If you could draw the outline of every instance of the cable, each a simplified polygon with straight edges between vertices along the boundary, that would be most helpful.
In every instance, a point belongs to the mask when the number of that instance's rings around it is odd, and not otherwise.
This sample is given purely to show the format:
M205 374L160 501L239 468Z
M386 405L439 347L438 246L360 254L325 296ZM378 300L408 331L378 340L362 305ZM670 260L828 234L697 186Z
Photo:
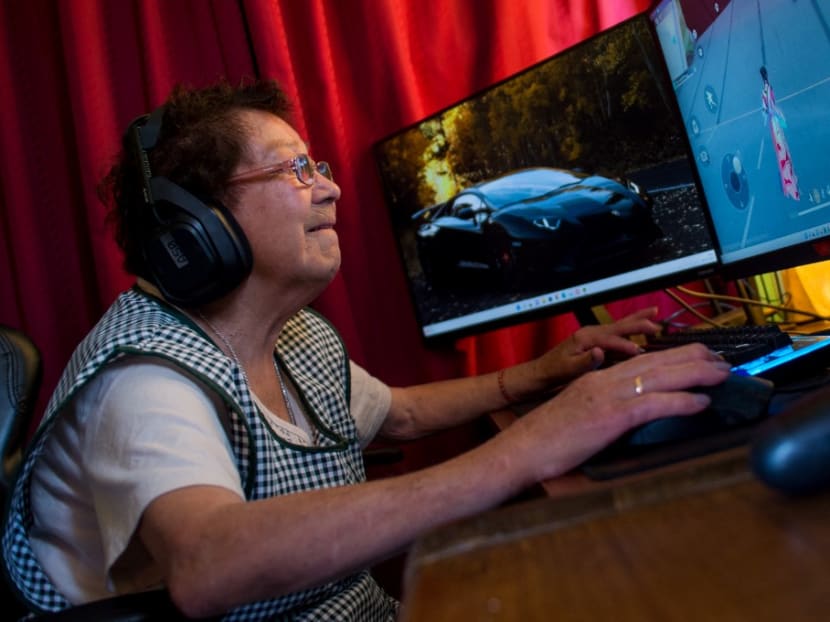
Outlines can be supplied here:
M672 298L693 315L702 321L715 327L724 327L724 325L704 315L695 309L695 308L669 289L665 289L664 292Z
M683 307L676 310L660 321L664 328L690 329L692 325L687 322L683 322L675 321L676 318L689 312L688 307L682 303L686 302L681 300L679 302ZM736 309L735 305L729 304L719 305L715 303L716 308L719 315ZM692 306L696 309L702 306L710 308L710 302L700 302ZM664 290L667 295L672 296L672 293ZM695 317L699 317L697 314Z
M830 321L830 316L826 316L810 311L758 301L747 298L718 294L711 294L694 291L681 286L677 286L674 288L685 294L701 298L734 302L741 304L746 304L774 310L806 316L815 320L826 321Z

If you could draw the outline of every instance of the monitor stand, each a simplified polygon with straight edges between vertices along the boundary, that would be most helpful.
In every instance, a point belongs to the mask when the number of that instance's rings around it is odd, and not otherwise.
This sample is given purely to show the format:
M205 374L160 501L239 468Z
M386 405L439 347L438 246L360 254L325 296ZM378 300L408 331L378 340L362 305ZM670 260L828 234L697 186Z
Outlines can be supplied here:
M573 312L577 320L581 326L608 324L613 323L613 319L603 304L590 307L582 306L577 307Z

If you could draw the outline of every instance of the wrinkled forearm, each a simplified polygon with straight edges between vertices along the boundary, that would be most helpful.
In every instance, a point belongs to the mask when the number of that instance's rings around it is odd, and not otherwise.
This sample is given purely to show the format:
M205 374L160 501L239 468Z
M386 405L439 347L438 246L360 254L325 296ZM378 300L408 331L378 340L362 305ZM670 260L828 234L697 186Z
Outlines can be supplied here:
M504 369L500 386L498 372L401 388L392 388L392 400L389 413L380 431L383 436L394 439L407 440L466 423L480 416L506 406L511 402L531 399L552 387L550 381L540 375L535 360Z
M241 604L304 589L362 569L410 544L416 537L435 526L485 510L514 494L528 483L528 474L511 458L510 437L497 438L472 451L440 465L398 477L358 485L305 492L252 502L224 497L218 488L198 487L171 492L152 503L145 515L139 536L164 570L165 580L174 602L187 614L197 616L212 615Z

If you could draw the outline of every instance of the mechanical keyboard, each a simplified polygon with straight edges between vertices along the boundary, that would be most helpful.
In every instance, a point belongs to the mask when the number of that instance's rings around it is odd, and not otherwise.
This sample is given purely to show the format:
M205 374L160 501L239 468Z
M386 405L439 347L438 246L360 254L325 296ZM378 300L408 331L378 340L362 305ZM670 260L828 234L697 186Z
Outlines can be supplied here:
M781 348L793 344L789 334L781 330L777 325L769 324L758 326L740 326L718 327L703 329L687 329L649 337L645 348L649 350L663 349L695 342L701 343L719 354L732 365L740 365L771 353Z

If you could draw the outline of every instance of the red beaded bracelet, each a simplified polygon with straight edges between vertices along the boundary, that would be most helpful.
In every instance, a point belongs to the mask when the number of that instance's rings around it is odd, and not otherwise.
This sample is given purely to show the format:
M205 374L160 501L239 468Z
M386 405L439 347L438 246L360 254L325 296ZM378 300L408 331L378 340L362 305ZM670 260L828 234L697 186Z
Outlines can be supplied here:
M505 369L500 369L497 375L498 386L501 394L507 403L512 403L516 401L508 392L505 387L504 378Z

